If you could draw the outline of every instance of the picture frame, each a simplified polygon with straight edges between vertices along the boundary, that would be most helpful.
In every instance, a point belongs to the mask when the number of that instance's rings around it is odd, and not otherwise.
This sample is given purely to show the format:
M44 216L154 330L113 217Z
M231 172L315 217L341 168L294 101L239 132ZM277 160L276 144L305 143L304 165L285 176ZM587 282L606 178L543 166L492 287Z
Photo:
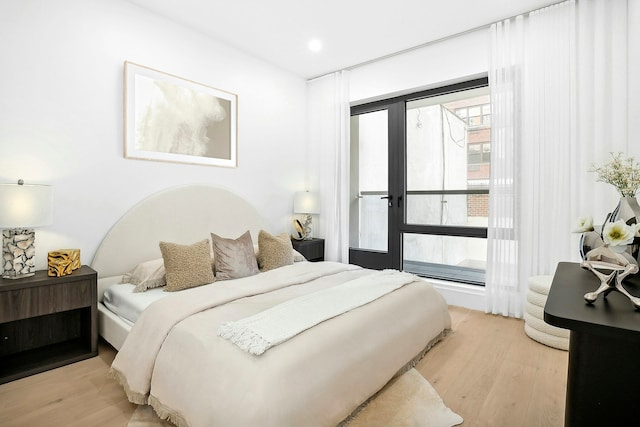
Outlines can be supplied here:
M124 158L228 167L237 167L237 95L232 93L130 62L125 61L124 66L125 123L124 150Z

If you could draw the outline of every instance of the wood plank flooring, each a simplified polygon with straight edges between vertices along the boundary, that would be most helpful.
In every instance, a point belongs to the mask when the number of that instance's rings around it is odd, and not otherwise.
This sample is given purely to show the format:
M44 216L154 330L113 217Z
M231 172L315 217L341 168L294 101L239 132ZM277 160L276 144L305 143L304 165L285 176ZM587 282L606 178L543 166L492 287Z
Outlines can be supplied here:
M491 315L458 307L450 307L454 332L432 349L416 368L429 380L448 406L465 418L463 426L558 427L563 425L568 353L553 349L531 340L524 334L523 321ZM97 357L6 384L0 386L0 425L10 427L88 427L125 427L136 406L129 403L122 389L107 376L109 366L115 356L115 351L107 343L101 343Z
M416 368L434 387L448 406L464 418L463 426L517 427L563 427L568 357L568 352L547 347L532 340L524 333L524 324L522 320L487 314L458 307L450 307L453 333L429 351Z

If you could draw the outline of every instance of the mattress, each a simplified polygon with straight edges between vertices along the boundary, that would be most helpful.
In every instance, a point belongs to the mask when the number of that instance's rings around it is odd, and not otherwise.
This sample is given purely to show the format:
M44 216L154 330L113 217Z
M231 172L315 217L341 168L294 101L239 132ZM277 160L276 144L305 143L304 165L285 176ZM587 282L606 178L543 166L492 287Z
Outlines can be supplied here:
M115 284L106 289L103 296L103 302L106 307L130 325L136 322L141 314L149 305L158 300L171 296L171 293L165 292L163 288L156 288L148 290L144 292L133 292L135 286L131 284Z

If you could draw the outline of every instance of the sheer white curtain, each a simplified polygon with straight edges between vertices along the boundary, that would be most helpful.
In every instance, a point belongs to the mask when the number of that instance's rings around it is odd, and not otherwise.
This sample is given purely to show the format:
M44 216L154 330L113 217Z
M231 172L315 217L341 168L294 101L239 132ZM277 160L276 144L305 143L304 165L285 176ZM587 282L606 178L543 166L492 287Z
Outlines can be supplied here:
M308 136L310 144L309 159L310 170L317 171L317 176L310 177L310 181L316 181L320 195L319 235L325 238L325 260L348 262L348 235L349 219L348 213L349 181L349 125L350 117L348 71L340 71L308 82Z
M591 214L597 224L601 224L607 214L615 207L619 197L613 187L607 184L595 182L596 177L587 171L593 163L602 164L610 160L610 152L623 152L638 157L640 153L640 143L632 142L628 134L629 120L638 119L629 117L628 99L635 94L629 93L629 69L628 58L632 49L638 49L637 40L631 41L627 20L629 6L627 0L589 0L576 2L576 43L575 95L573 99L574 128L572 153L576 178L572 183L572 194L575 207L574 217Z
M489 79L492 92L492 167L486 290L486 311L507 316L522 317L528 276L554 273L558 261L577 261L577 240L570 235L573 222L580 215L599 215L614 208L616 199L615 190L605 197L602 187L588 171L593 162L604 162L611 151L625 151L626 145L626 74L626 1L583 0L578 2L568 1L493 25L490 31L492 40Z
M520 143L522 132L522 87L524 55L524 17L493 24L490 30L491 40L491 52L489 76L489 83L491 90L492 116L492 139L491 143L492 159L490 185L487 266L485 290L486 311L497 314L521 316L521 298L518 280L520 228L520 193L518 188L520 165Z

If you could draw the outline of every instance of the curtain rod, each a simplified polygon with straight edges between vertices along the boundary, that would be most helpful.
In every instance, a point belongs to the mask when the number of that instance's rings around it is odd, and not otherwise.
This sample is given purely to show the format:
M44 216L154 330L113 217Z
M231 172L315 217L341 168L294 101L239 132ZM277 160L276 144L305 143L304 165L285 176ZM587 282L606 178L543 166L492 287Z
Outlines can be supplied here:
M522 15L526 15L536 11L570 1L572 0L559 0L551 3L541 8L513 15L491 23L481 25L470 29L433 40L411 47L379 57L359 63L337 70L329 72L307 79L308 82L321 78L339 71L348 71L397 56L401 55L452 39L466 35L483 29L487 29L496 22L499 22L512 19Z

